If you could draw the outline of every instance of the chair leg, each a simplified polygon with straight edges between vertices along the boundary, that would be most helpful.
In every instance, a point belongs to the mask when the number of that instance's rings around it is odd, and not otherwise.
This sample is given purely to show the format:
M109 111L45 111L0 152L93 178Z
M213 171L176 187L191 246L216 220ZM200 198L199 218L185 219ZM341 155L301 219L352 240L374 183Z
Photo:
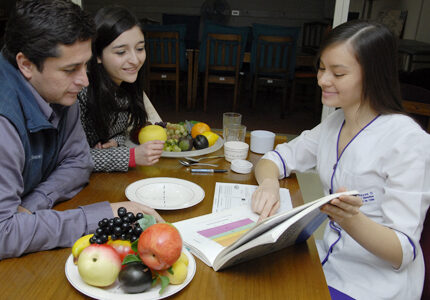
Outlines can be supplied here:
M234 87L234 91L233 106L233 112L235 112L237 107L237 103L238 89L238 83L236 80Z
M296 98L295 100L296 80L294 77L290 86L291 86L290 98L288 102L288 110L292 112L294 109Z
M251 107L254 108L255 108L256 104L256 100L258 87L257 84L258 84L257 81L258 83L257 77L258 76L254 75L253 90L252 100Z
M176 112L180 111L179 110L179 74L178 72L176 79Z
M207 101L208 85L208 76L206 73L204 84L204 96L203 111L206 112L207 110Z
M283 89L283 93L281 107L281 111L280 118L283 119L285 118L285 114L287 99L288 81L286 81L285 86Z

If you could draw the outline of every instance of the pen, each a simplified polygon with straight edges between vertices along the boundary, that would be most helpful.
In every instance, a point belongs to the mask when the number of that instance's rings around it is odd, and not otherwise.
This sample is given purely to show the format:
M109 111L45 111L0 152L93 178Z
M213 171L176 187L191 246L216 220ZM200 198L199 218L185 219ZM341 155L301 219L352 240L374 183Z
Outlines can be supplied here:
M228 171L225 169L190 169L190 172L193 173L223 173Z

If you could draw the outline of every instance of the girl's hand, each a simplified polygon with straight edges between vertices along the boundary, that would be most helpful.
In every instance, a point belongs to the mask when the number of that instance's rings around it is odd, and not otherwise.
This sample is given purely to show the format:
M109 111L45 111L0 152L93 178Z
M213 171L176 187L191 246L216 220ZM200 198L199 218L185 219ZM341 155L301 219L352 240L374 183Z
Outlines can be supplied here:
M280 206L279 181L276 179L265 179L262 183L252 195L252 202L251 204L252 210L260 215L259 222L263 219L276 213Z
M103 144L101 142L97 143L94 147L96 149L107 149L113 147L118 147L118 143L114 140L112 139L107 142Z
M321 207L321 211L329 216L330 219L341 225L342 223L346 222L351 221L354 216L358 215L360 211L360 207L361 207L363 203L361 198L357 196L343 195L338 198L334 199L328 204ZM341 188L336 192L342 192L346 191L346 188Z
M162 154L164 145L164 141L161 141L155 140L153 141L149 141L143 144L136 147L135 150L135 160L137 165L146 166L152 165L158 162L161 155Z

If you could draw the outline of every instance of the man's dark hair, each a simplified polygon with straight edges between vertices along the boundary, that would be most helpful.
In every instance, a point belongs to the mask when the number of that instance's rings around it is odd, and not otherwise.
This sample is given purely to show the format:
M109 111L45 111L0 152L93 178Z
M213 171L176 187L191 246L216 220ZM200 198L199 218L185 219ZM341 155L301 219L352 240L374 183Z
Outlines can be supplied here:
M34 64L40 72L43 70L43 65L46 58L59 56L58 49L59 44L68 45L74 44L77 41L85 41L91 39L95 33L95 27L92 18L77 5L68 0L18 0L15 9L12 13L7 23L4 38L4 45L2 52L6 59L17 68L16 56L20 51Z

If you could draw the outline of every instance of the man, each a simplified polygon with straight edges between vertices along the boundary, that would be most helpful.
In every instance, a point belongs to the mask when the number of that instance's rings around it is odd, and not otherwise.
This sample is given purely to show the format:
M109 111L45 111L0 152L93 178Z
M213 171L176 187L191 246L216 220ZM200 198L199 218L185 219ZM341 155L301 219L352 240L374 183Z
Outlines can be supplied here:
M73 197L87 184L93 166L89 152L89 148L80 122L78 105L76 101L78 92L88 84L85 65L91 56L91 39L95 31L92 19L75 4L67 0L48 0L36 1L25 0L17 2L16 8L8 22L4 38L4 46L0 55L0 244L0 259L19 256L24 253L50 249L57 247L69 247L81 236L95 231L98 221L105 217L110 218L117 214L118 207L125 206L128 211L152 213L160 220L162 219L154 210L132 202L115 203L102 202L66 211L56 211L51 208L57 203Z

